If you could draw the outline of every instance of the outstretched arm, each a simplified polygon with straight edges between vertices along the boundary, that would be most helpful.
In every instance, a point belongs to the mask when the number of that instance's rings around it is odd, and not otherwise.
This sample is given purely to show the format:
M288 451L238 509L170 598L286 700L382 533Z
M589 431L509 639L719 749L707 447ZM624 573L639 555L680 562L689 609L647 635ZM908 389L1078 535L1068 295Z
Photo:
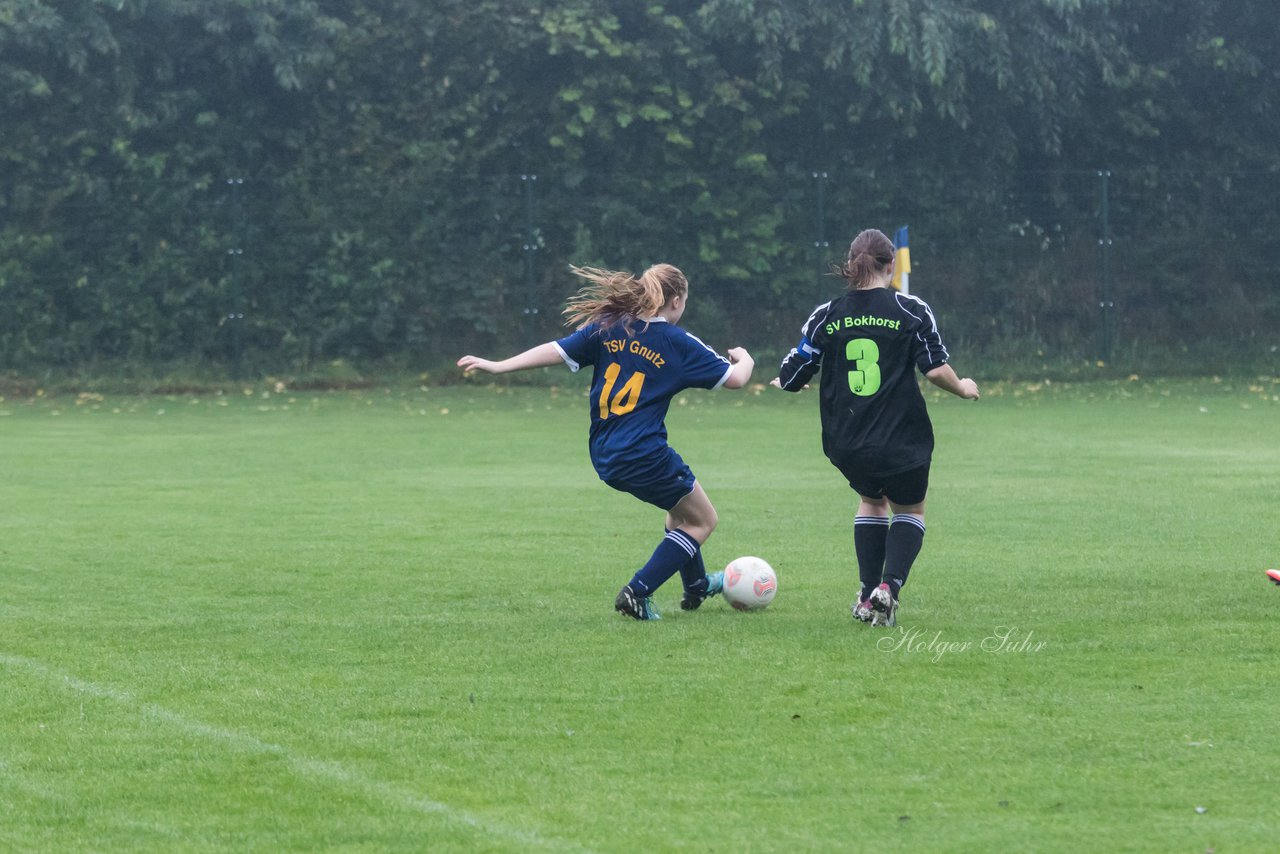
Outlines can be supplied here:
M467 374L477 369L494 375L527 369L563 364L559 351L552 342L547 342L504 360L494 361L471 355L462 356L457 363Z
M807 387L807 383L820 370L822 355L821 351L814 346L807 334L819 315L817 311L806 324L800 341L786 356L780 366L778 374L769 384L784 391L797 392Z
M974 380L967 378L960 379L949 364L943 364L929 371L925 376L931 383L940 388L964 399L975 400L979 398L979 390Z
M754 366L754 360L744 348L736 347L725 351L733 367L732 372L724 384L724 388L735 389L742 388L749 382Z

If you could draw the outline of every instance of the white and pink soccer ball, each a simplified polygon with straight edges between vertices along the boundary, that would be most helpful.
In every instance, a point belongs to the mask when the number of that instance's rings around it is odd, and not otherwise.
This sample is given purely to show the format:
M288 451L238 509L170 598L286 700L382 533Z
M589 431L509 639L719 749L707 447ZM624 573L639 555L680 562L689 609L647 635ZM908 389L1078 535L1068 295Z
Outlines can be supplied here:
M758 557L744 556L731 561L724 570L724 582L723 595L732 607L738 610L750 611L764 609L775 598L778 584L776 573L768 562Z

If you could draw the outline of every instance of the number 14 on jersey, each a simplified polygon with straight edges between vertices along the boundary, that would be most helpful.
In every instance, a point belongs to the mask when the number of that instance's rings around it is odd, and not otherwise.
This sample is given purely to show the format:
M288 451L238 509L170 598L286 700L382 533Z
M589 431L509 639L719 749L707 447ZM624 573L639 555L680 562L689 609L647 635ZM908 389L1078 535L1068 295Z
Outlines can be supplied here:
M604 374L604 381L599 400L599 413L601 420L606 420L611 415L620 416L630 412L636 408L645 378L644 374L639 371L634 372L614 395L613 392L622 367L616 362L607 367Z

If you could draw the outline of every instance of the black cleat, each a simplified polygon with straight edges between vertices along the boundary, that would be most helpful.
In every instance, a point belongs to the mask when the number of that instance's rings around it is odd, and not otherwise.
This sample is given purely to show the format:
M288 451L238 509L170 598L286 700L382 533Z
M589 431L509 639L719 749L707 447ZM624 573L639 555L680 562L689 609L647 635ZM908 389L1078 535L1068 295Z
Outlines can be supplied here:
M705 600L722 593L724 584L724 574L722 570L706 576L706 586L702 592L695 590L686 589L680 605L681 609L687 611L696 611Z
M892 627L896 626L896 613L899 603L893 596L889 584L882 584L869 595L869 601L874 613L872 621L872 626Z
M660 615L651 605L650 597L639 597L628 584L622 588L615 600L615 610L632 618L641 621L661 619Z

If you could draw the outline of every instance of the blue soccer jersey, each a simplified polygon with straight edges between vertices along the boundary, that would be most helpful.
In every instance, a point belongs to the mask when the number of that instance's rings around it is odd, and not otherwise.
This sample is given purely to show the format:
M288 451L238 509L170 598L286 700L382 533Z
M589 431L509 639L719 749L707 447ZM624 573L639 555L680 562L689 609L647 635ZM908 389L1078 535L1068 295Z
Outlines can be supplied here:
M629 331L621 323L605 328L592 323L553 343L563 359L573 372L588 364L594 367L590 396L590 451L593 464L601 479L608 480L616 472L663 451L668 440L664 421L672 398L685 388L719 388L731 376L731 363L689 332L660 318L631 321Z

